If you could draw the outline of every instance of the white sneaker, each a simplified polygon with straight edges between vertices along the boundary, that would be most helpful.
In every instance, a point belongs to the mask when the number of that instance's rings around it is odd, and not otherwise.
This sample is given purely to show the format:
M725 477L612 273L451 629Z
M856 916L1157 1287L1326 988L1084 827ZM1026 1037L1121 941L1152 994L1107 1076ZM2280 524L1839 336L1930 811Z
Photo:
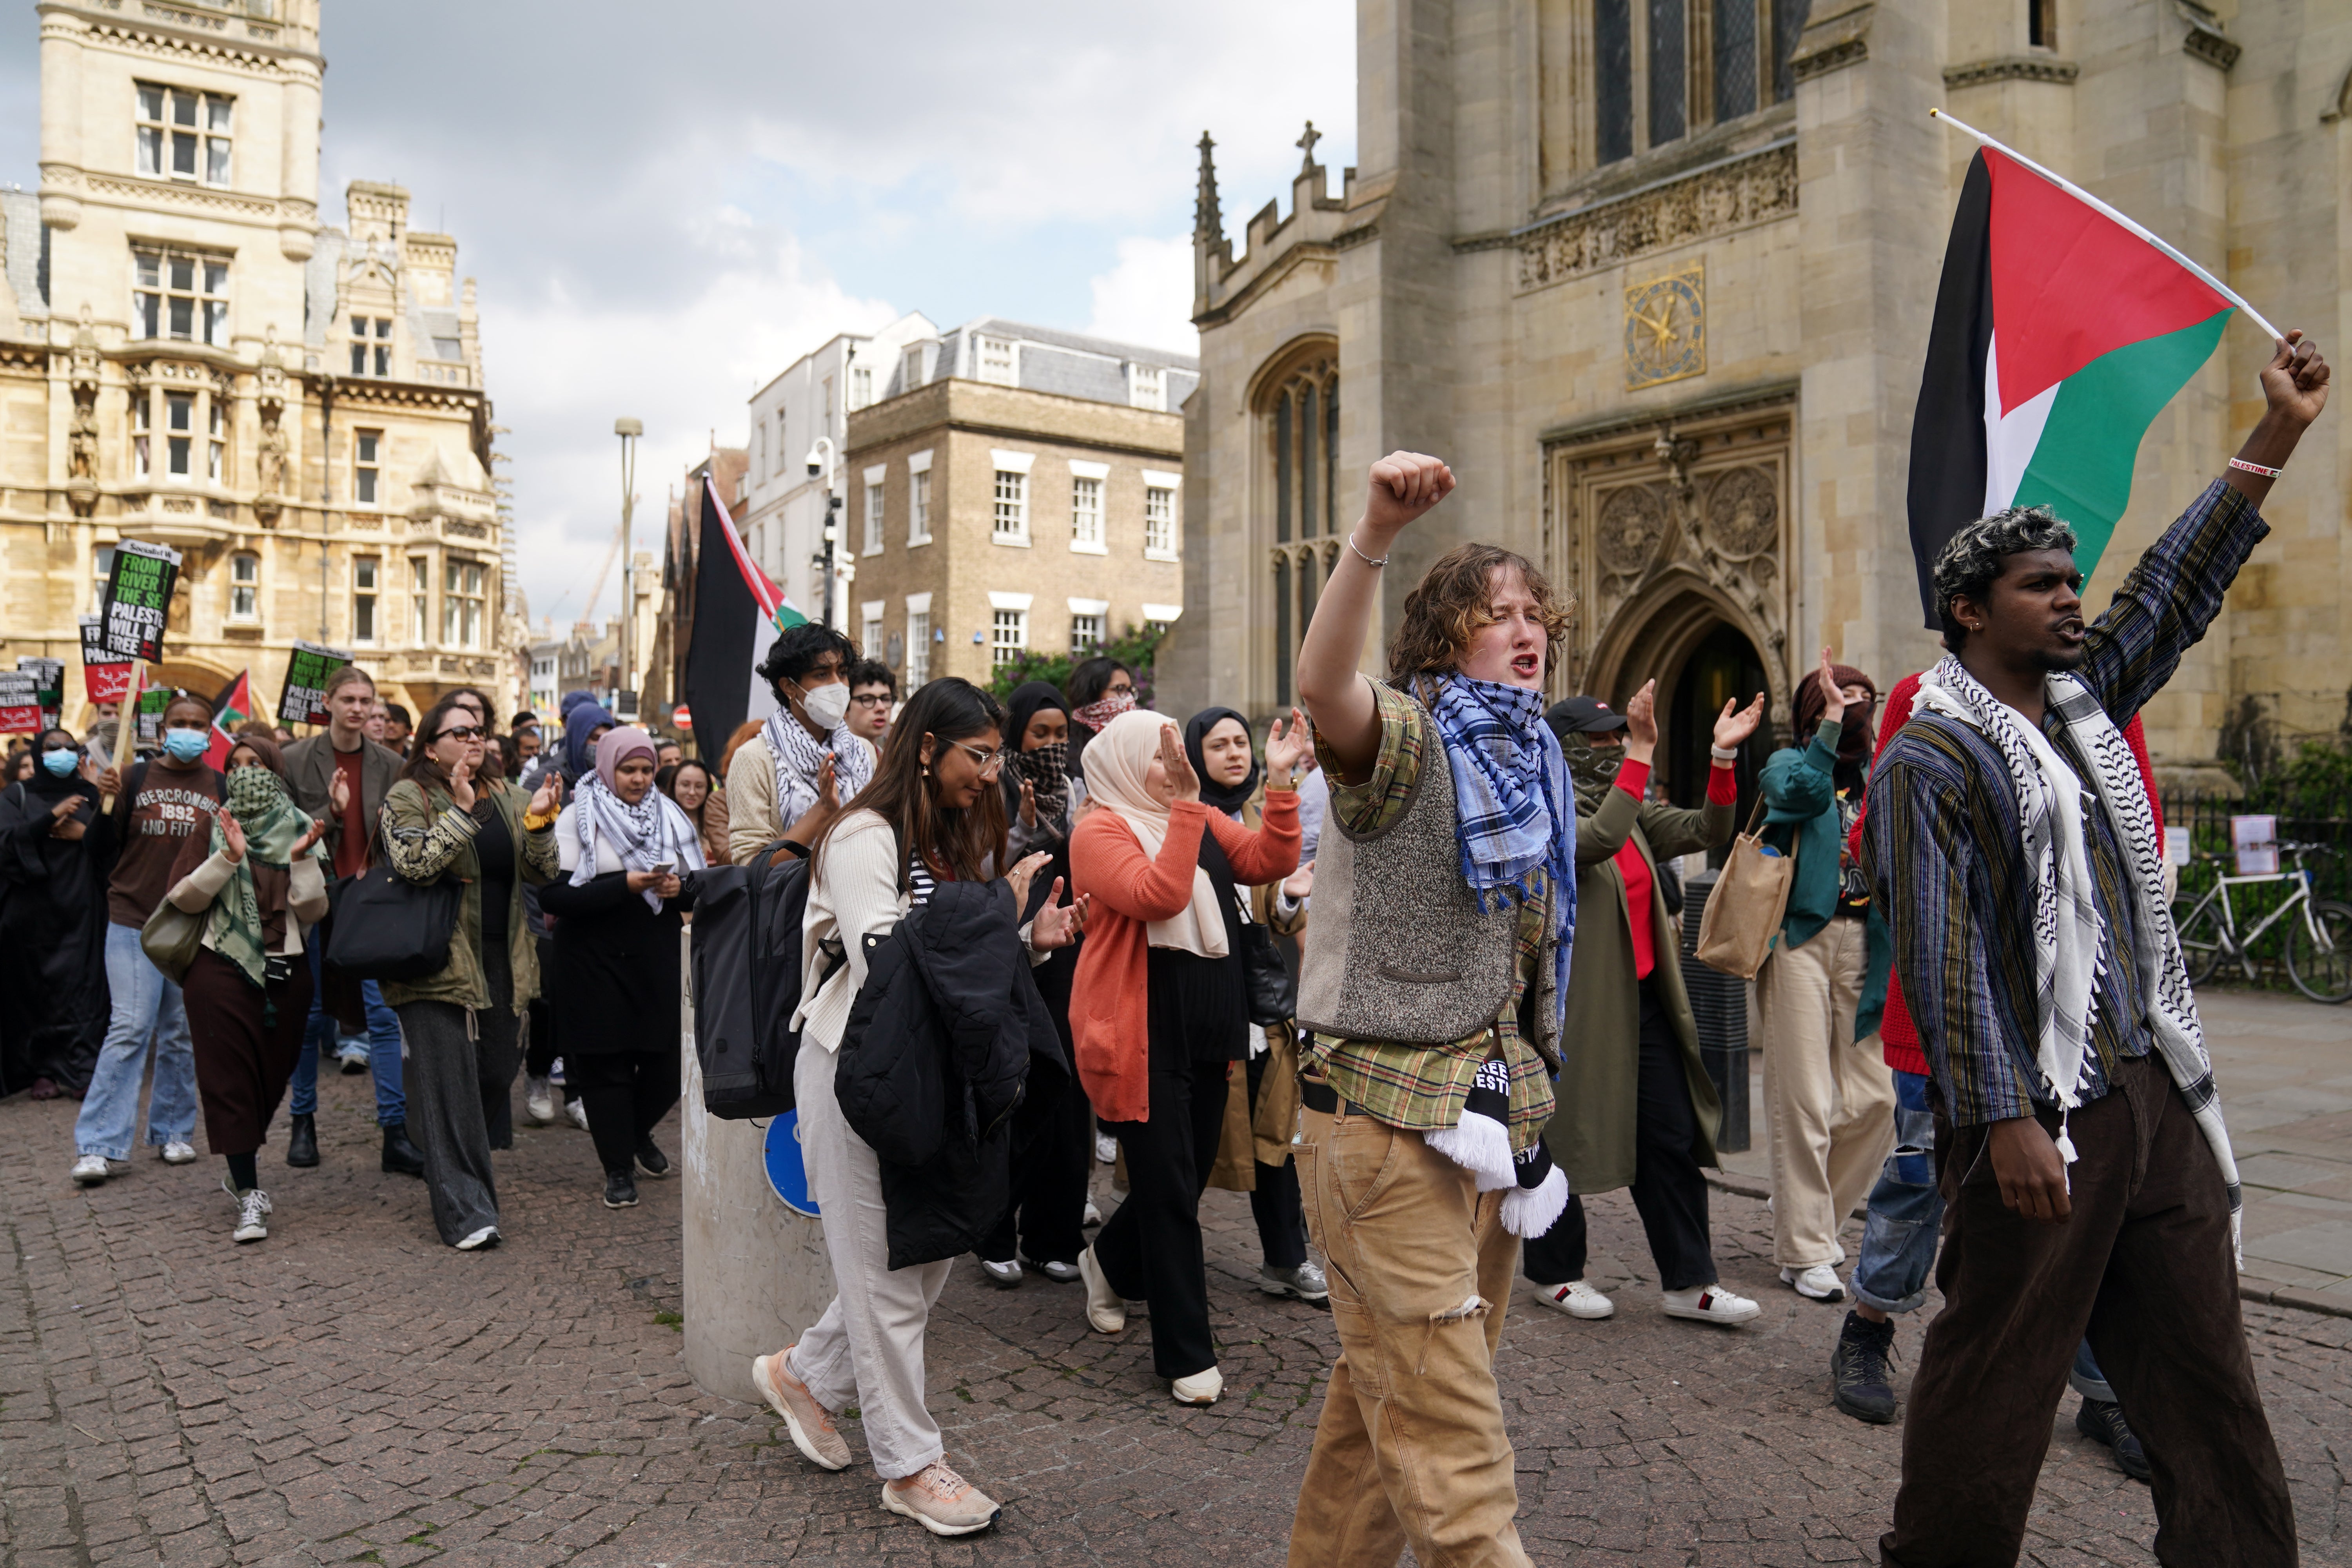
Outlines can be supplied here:
M1214 1365L1202 1372L1171 1381L1171 1396L1177 1404L1202 1406L1215 1404L1222 1394L1223 1380L1220 1369Z
M1536 1292L1538 1300L1572 1317L1584 1320L1601 1320L1610 1318L1614 1312L1613 1301L1581 1279L1560 1286L1537 1286Z
M1114 1164L1117 1159L1118 1150L1116 1140L1108 1133L1097 1132L1095 1139L1095 1157L1098 1163L1108 1165Z
M232 1233L232 1239L238 1243L248 1243L265 1239L268 1233L263 1218L273 1212L268 1194L257 1188L238 1193L229 1188L224 1181L224 1191L230 1191L239 1205L238 1222Z
M1760 1304L1721 1288L1717 1283L1685 1290L1663 1292L1664 1312L1670 1317L1729 1325L1747 1322L1761 1315Z
M501 1238L499 1232L495 1226L484 1226L468 1235L455 1244L457 1250L476 1250L497 1245Z
M173 1140L166 1142L160 1150L160 1158L168 1164L177 1165L194 1163L198 1157L197 1152L190 1142L184 1140Z
M583 1131L589 1131L589 1123L583 1100L575 1099L566 1101L563 1108L565 1116Z
M1089 1247L1079 1256L1078 1268L1087 1291L1086 1314L1090 1326L1098 1332L1114 1335L1122 1332L1126 1325L1127 1316L1125 1301L1107 1282L1096 1259L1093 1248Z
M983 1258L980 1261L984 1273L996 1286L1008 1289L1017 1287L1022 1283L1024 1271L1020 1262L1016 1259L999 1261Z
M79 1184L87 1186L101 1184L107 1180L111 1173L106 1156L89 1152L79 1157L70 1171L71 1180Z
M1836 1302L1844 1299L1844 1288L1831 1265L1823 1264L1799 1270L1784 1267L1780 1272L1780 1279L1806 1298L1825 1302Z
M556 1119L551 1081L546 1077L529 1077L526 1085L526 1114L534 1125L548 1125Z
M1103 1217L1094 1201L1089 1197L1085 1204L1082 1218L1082 1227L1098 1227L1103 1222Z

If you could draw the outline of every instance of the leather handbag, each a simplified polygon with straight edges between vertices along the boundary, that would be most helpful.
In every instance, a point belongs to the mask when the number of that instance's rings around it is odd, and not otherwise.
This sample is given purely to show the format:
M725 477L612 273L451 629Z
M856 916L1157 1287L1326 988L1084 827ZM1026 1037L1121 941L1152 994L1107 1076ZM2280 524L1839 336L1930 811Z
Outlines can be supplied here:
M1297 984L1266 926L1254 921L1244 921L1241 927L1240 956L1243 962L1248 1021L1268 1028L1290 1021L1297 1014Z
M324 963L356 980L410 982L425 979L446 968L451 942L463 902L464 882L446 876L431 884L415 884L372 855L368 867L335 884Z
M1702 913L1694 955L1711 967L1743 979L1752 979L1764 963L1783 923L1793 879L1794 859L1765 846L1760 837L1765 802L1759 798L1747 831L1738 836Z
M194 914L182 910L166 897L157 906L142 927L140 939L142 952L162 973L174 984L182 984L200 949L211 907Z

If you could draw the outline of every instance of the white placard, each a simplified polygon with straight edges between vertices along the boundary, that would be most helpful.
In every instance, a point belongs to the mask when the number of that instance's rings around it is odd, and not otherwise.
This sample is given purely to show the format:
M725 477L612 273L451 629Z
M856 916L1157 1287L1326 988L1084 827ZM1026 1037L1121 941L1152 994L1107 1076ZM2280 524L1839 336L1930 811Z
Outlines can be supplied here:
M2231 816L2231 834L2236 863L2236 874L2240 876L2271 875L2278 872L2280 864L2276 842L2276 817L2271 815L2244 815Z
M2176 866L2185 867L2189 864L2192 857L2192 830L2186 826L2168 826L2165 829L2165 858L2167 863Z

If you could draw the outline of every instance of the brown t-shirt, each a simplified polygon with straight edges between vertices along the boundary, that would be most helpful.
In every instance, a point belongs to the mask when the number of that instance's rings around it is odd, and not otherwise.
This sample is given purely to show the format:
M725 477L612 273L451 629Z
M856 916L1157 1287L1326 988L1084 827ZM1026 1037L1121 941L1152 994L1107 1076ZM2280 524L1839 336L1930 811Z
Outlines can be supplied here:
M365 743L349 752L334 752L335 769L341 776L347 790L347 804L341 814L339 835L333 851L333 870L338 879L352 875L365 868L368 853L368 832L365 824L362 784Z
M219 773L201 763L185 769L174 768L159 760L147 763L135 799L118 800L115 810L119 854L109 885L109 913L111 923L136 928L142 926L173 885L173 864L184 840L200 827L209 831L212 808L225 797L225 784Z

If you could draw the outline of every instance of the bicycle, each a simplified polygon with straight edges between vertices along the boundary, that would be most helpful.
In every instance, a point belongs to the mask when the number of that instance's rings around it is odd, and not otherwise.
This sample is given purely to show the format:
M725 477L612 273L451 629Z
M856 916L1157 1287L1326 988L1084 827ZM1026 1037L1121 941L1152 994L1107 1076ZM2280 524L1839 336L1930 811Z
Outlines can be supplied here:
M2257 976L2249 950L2273 926L2299 909L2303 917L2284 928L2284 963L2290 980L2308 999L2332 1005L2352 1000L2352 905L2316 898L2304 857L2308 852L2333 852L2329 846L2288 841L2276 847L2294 861L2294 869L2243 876L2219 875L2215 885L2176 923L2191 984L2204 984L2225 957L2235 959L2247 980ZM2252 929L2241 934L2230 894L2231 888L2283 881L2295 883L2294 890ZM2200 857L2221 865L2221 857L2210 854Z

